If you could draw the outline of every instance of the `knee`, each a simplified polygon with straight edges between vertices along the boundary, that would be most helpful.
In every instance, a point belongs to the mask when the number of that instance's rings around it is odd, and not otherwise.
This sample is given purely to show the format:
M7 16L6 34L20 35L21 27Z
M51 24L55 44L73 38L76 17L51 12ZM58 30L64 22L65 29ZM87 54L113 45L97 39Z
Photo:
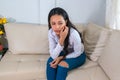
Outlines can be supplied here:
M63 61L62 60L59 64L59 66L62 66L68 68L69 66L67 62Z

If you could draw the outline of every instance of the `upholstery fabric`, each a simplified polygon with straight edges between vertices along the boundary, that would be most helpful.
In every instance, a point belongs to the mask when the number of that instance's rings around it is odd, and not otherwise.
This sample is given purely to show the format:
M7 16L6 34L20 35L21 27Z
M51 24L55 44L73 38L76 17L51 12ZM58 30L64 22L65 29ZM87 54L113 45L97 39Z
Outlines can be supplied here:
M45 53L43 54L48 54L48 32L47 34L48 30L48 27L43 25L44 26L40 25L42 26L36 25L34 23L34 27L33 28L33 24L20 24L10 23L9 25L9 23L5 25L5 28L8 41L9 45L8 44L9 49L12 53L13 54L40 54ZM6 27L7 25L7 29Z
M46 68L46 64L47 60L49 57L49 55L48 54L44 55L46 54L31 55L33 54L30 55L26 54L11 54L10 50L9 52L8 50L7 52L0 63L0 80L10 80L8 79L15 80L42 80L46 79L46 72L45 74ZM77 72L76 71L80 71L79 72L80 75L81 73L83 77L87 76L86 79L87 77L89 78L88 75L86 75L86 71L85 74L82 74L83 71L84 73L85 69L95 67L99 65L95 62L91 61L88 59L87 59L85 64L82 66L76 69L75 70L75 72L74 74L74 70L70 71L69 75L73 75L76 73L77 75L79 73ZM71 79L78 80L78 78L77 78L73 78ZM90 74L92 75L94 74L91 74L95 72L90 71L93 72ZM67 80L72 80L68 78ZM87 79L89 80L91 79L89 79Z
M46 63L49 56L50 56L48 51L48 28L46 25L42 25L18 23L9 23L5 25L6 34L8 41L8 45L9 49L1 60L0 63L0 80L46 80ZM86 39L85 45L85 49L88 44L87 50L90 50L87 52L92 52L87 54L90 58L89 54L97 53L97 49L101 56L101 52L102 54L101 58L100 56L100 61L95 61L91 59L91 60L87 58L85 64L80 67L73 70L69 72L66 80L116 80L114 79L118 80L119 78L119 66L120 66L118 62L120 61L119 58L119 51L120 53L119 47L120 47L118 43L119 39L118 40L116 39L120 37L118 34L119 34L120 34L119 32L112 34L115 35L110 38L114 38L109 40L103 37L106 37L108 31L104 28L98 26L94 24L89 24L88 27L83 27L85 26L78 24L80 25L76 25L76 26L83 36L83 39ZM99 46L107 50L104 51L103 49L98 49L98 43L102 46ZM105 46L107 42L109 43L109 45L107 44L107 49L106 46ZM111 51L110 56L109 55L109 50ZM112 70L113 72L112 74L109 70ZM103 40L107 40L107 41L108 42L105 41ZM116 51L116 55L114 55L115 53ZM87 29L89 28L90 30ZM109 32L108 35L109 37ZM103 43L106 42L105 44ZM104 55L106 52L105 56Z
M72 71L68 74L67 80L109 80L109 79L103 71L99 66L94 66L94 67L83 69L76 69Z
M97 24L89 23L85 30L84 30L83 34L83 38L85 47L85 51L87 55L89 58L90 59L93 61L97 61L102 52L109 37L110 33L110 31L109 30L104 28L101 26L95 25Z
M109 41L108 41L104 50L104 52L101 56L99 60L99 63L100 65L110 78L110 80L120 80L120 61L119 63L120 59L120 42L119 44L120 38L120 31L114 30L113 29L112 34L110 37Z
M83 33L83 31L87 28L83 25L85 24L75 24L75 26L81 33L82 35Z
M44 54L43 56L42 54L34 55L30 54L32 55L25 54L27 55L23 54L12 54L10 53L12 52L8 51L0 63L0 80L41 80L46 78L45 71L47 59L48 59L49 55L45 54L47 55Z

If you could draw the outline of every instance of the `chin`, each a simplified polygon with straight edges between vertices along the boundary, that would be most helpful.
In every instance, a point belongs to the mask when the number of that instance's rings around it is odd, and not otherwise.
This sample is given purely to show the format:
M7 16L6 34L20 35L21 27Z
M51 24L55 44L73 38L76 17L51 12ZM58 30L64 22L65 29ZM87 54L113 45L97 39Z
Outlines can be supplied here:
M56 35L59 35L61 33L56 33Z

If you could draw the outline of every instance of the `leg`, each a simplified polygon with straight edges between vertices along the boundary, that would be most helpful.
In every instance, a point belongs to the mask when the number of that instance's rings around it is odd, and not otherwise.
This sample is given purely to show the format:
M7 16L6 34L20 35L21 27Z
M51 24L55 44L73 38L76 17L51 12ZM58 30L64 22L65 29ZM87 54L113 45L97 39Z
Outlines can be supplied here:
M62 61L58 64L61 66L68 68L69 67L67 62L63 61Z
M46 71L47 75L46 73L47 79L48 80L56 80L56 74L57 68L54 68L50 67L50 62L54 60L50 57L47 62L47 66Z
M66 61L69 65L69 70L71 70L81 66L85 63L86 59L86 57L85 53L82 53L79 57L75 58L71 58L63 60Z
M68 66L67 62L63 61L61 61L58 66L57 71L57 73L56 80L66 80L66 78L68 70L69 64Z
M67 75L68 71L69 71L78 67L79 67L85 63L86 57L85 53L81 54L79 57L75 58L65 59L65 60L60 62L58 66L57 73L57 75L56 80L66 80Z

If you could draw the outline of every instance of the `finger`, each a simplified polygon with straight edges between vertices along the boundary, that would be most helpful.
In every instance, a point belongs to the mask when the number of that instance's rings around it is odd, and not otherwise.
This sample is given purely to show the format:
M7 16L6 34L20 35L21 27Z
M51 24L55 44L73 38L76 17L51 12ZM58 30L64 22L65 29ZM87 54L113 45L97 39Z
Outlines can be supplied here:
M57 60L53 65L57 65L58 64Z
M65 26L63 26L61 30L62 33L65 29Z
M54 64L56 60L55 59L51 62L50 63L50 64Z
M63 31L65 28L65 26L63 26Z
M56 68L58 66L54 64L49 65L53 68Z
M65 30L66 31L68 31L68 27L66 25Z
M57 66L50 66L53 68L57 68Z
M64 33L67 33L68 31L68 27L66 27L64 31Z

